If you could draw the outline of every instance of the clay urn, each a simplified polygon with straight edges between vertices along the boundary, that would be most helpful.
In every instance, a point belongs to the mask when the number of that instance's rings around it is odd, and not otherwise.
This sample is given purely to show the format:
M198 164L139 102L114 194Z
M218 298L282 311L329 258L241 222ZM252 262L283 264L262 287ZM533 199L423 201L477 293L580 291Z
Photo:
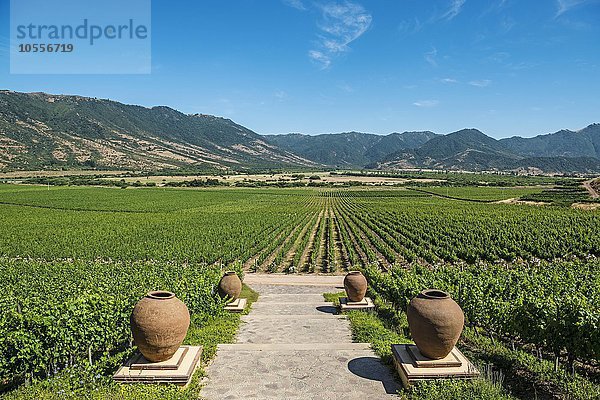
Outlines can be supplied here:
M135 343L144 357L153 362L159 362L169 360L181 345L187 333L190 323L190 315L186 305L171 292L165 291L151 291L135 305L130 318L131 329Z
M367 281L360 271L350 271L344 279L344 287L349 301L354 302L359 302L363 300L365 296L367 288Z
M412 299L407 308L407 318L411 335L420 352L426 357L433 359L442 359L450 353L456 344L461 334L464 324L464 313L458 304L444 291L433 289L427 289Z
M235 271L227 271L223 276L220 281L219 286L219 293L221 297L228 297L234 299L239 298L242 288L242 283Z

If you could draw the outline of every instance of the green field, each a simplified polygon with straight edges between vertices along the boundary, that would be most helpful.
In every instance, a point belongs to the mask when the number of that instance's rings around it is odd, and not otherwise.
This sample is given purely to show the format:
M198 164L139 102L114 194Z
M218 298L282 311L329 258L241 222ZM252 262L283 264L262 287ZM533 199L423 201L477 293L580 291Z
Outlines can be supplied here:
M132 352L128 329L128 315L137 298L155 287L173 290L189 307L195 322L187 342L205 344L229 340L239 321L221 314L221 301L213 292L223 268L236 268L239 272L342 273L351 268L362 268L371 281L372 293L382 308L393 310L381 316L383 327L402 338L406 330L401 321L406 301L424 287L435 286L449 290L465 310L469 327L463 344L506 375L524 373L513 369L521 353L537 355L523 364L537 386L547 383L548 392L571 398L595 398L584 395L599 393L600 267L600 212L560 206L538 206L496 203L501 200L541 194L542 187L313 188L212 188L208 189L162 188L48 187L0 184L0 287L5 295L0 302L0 387L10 398L40 398L60 387L74 398L98 388L98 398L194 398L198 385L186 392L147 392L143 387L124 390L109 382L110 371ZM525 379L516 384L510 379L502 384L501 391L524 399L531 391ZM87 365L84 374L68 379L74 365ZM455 389L466 395L476 389L468 385ZM480 334L490 338L494 347L477 339ZM501 352L504 358L492 357L491 352ZM210 327L227 326L223 331Z

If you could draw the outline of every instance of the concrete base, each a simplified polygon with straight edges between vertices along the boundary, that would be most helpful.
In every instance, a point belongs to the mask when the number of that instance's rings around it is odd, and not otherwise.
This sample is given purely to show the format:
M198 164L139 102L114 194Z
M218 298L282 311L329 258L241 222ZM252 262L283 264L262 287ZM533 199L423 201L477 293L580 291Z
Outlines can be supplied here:
M247 299L243 298L239 298L227 304L224 308L227 311L234 313L240 313L244 311L247 303Z
M189 382L196 368L199 364L200 357L202 353L202 346L181 346L177 351L172 358L166 361L157 363L149 361L139 353L135 355L113 375L113 380L122 383L153 383L172 384L186 386Z
M421 354L415 345L392 345L392 351L395 367L405 387L409 387L413 383L425 380L442 379L470 379L479 376L479 372L471 362L455 347L448 356L440 360L434 360L428 359Z
M374 303L369 297L365 297L362 301L358 302L352 302L348 300L350 299L343 297L345 298L340 298L340 307L341 311L349 311L353 310L366 311L371 311L375 309Z

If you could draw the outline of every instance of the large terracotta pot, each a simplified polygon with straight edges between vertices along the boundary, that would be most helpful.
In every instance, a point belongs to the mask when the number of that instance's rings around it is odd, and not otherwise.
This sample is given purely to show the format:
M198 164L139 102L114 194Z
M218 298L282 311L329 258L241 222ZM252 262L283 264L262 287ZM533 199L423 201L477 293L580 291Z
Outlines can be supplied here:
M153 362L165 361L171 358L183 342L190 324L190 316L186 305L172 293L167 291L151 291L135 305L130 320L134 341L145 358Z
M344 279L344 285L347 296L350 302L359 302L363 300L365 296L367 288L367 281L360 271L350 271Z
M442 359L450 353L456 344L461 334L464 324L464 314L459 305L444 291L432 289L427 289L411 300L407 310L407 318L411 335L420 352L425 356L431 359Z
M242 288L242 283L235 271L227 271L221 279L219 285L219 293L221 297L229 297L235 299L239 298Z

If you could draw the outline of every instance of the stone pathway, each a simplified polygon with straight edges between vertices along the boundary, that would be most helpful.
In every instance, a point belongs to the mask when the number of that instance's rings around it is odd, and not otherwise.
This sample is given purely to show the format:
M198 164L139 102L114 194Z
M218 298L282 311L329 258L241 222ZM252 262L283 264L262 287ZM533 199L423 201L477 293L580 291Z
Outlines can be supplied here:
M322 293L340 291L343 277L311 275L300 276L290 275L247 275L244 282L260 293L259 301L254 303L251 313L243 318L236 344L219 345L217 356L207 370L209 380L207 386L202 389L201 396L210 400L265 399L335 399L354 400L391 399L400 387L391 371L372 351L369 344L352 342L349 323L344 316L336 315L332 303L323 302Z

